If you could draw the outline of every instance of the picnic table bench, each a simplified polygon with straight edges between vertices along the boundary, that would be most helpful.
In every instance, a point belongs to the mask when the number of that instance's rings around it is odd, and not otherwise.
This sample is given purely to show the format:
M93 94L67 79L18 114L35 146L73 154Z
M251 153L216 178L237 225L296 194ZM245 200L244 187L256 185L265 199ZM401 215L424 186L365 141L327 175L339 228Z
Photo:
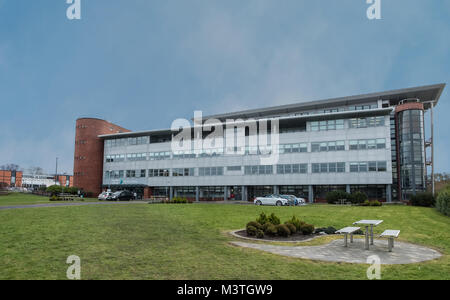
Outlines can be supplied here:
M355 225L361 225L365 226L366 230L365 231L365 249L368 250L369 250L369 237L370 239L370 245L374 245L374 241L373 228L375 226L377 226L383 222L383 220L362 220L352 223ZM370 235L369 232L369 225L370 227Z
M400 230L386 230L379 236L382 237L387 237L388 239L388 248L389 252L392 252L392 248L394 247L394 238L398 238L399 234L400 234Z
M72 201L79 200L83 201L83 198L78 197L78 195L66 194L59 194L58 197L61 201Z
M353 243L353 235L356 231L360 230L360 227L346 227L342 229L341 229L335 232L337 233L344 234L344 246L347 247L348 247L347 240L348 235L350 235L350 243Z

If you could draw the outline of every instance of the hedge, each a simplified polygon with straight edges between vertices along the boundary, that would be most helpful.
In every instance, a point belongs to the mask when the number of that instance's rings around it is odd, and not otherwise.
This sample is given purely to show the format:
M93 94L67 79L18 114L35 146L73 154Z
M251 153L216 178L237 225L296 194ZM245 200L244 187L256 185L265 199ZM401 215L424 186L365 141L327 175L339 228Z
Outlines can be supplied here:
M437 197L435 205L437 210L444 214L445 215L450 216L450 188L447 188L439 193Z

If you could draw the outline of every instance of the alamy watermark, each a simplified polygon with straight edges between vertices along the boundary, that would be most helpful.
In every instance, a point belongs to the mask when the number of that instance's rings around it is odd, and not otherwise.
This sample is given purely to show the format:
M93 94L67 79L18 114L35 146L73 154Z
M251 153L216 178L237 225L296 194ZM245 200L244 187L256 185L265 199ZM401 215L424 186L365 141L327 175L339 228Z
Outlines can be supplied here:
M81 260L79 256L74 255L70 255L67 259L66 262L67 264L71 264L68 268L66 274L67 278L70 280L80 280L81 278Z
M203 122L202 111L195 111L194 115L193 126L188 119L176 119L172 124L171 129L174 134L171 143L171 149L173 153L189 153L197 155L202 155L202 153L221 155L259 155L260 165L272 165L277 164L279 156L279 121L277 118L265 119L228 119L224 122L217 119L209 119Z
M377 280L381 279L381 261L380 257L376 255L372 255L367 258L366 262L372 265L367 269L366 274L368 279L370 280L377 279Z
M66 0L66 4L70 4L66 11L66 15L69 20L80 20L81 18L81 0Z
M368 8L366 13L369 20L375 20L373 19L380 20L381 18L381 0L366 0L366 3L371 5Z

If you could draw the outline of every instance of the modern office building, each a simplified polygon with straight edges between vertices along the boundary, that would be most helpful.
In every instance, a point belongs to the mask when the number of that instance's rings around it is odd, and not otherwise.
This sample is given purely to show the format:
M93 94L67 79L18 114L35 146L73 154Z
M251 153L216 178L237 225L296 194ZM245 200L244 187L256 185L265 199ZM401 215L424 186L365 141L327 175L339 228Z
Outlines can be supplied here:
M227 145L228 139L216 147L203 147L194 142L191 149L184 151L173 151L172 140L179 134L169 129L132 132L102 120L85 118L77 120L74 169L75 185L95 193L107 188L132 190L145 199L153 195L173 197L178 196L190 198L196 201L232 199L241 200L251 200L255 197L272 193L293 194L306 197L310 202L324 201L326 193L333 190L362 191L370 198L388 202L393 201L408 200L411 195L425 190L428 165L433 172L433 158L432 113L446 84L434 85L287 105L207 116L203 116L202 123L191 126L191 136L196 137L207 119L215 119L213 129L225 128L224 121L233 120L232 127L244 126L245 145ZM256 120L256 129L262 131L264 121L270 124L269 142L277 129L279 133L279 143L261 143L256 146L250 143L252 139L251 120ZM262 164L261 158L267 157L268 153L277 153L277 163ZM425 112L430 112L430 136L427 140L424 119ZM208 136L209 131L202 132L202 137Z

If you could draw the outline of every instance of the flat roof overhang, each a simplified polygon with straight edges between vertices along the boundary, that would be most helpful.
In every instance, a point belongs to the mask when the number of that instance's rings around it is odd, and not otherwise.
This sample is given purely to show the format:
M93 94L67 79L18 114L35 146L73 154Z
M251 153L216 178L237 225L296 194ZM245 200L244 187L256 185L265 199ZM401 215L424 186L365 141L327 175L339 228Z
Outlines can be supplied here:
M223 120L229 118L235 119L240 118L246 119L263 117L270 114L287 114L299 111L303 111L319 109L325 109L331 107L354 105L361 104L373 101L384 100L389 100L391 105L396 105L401 101L407 99L418 99L425 104L425 109L429 109L432 101L436 106L446 84L439 84L431 85L409 88L359 95L307 102L257 109L247 110L229 113L204 116L204 119L216 119Z
M298 121L318 121L331 119L348 118L354 118L376 116L389 115L393 110L392 106L387 108L380 108L367 110L349 111L330 113L315 114L298 116L289 116L273 118L254 119L244 120L233 122L231 124L237 125L249 123L256 121L260 122L265 120L270 121L276 119L280 121L280 123L288 123ZM161 129L159 130L155 130L132 132L117 133L115 134L99 135L98 137L103 139L116 138L120 138L135 137L152 135L156 136L161 135L173 134L177 132L170 129ZM192 126L191 129L197 128L201 128L203 126ZM210 124L210 126L214 126L214 124ZM221 123L224 125L226 123Z

